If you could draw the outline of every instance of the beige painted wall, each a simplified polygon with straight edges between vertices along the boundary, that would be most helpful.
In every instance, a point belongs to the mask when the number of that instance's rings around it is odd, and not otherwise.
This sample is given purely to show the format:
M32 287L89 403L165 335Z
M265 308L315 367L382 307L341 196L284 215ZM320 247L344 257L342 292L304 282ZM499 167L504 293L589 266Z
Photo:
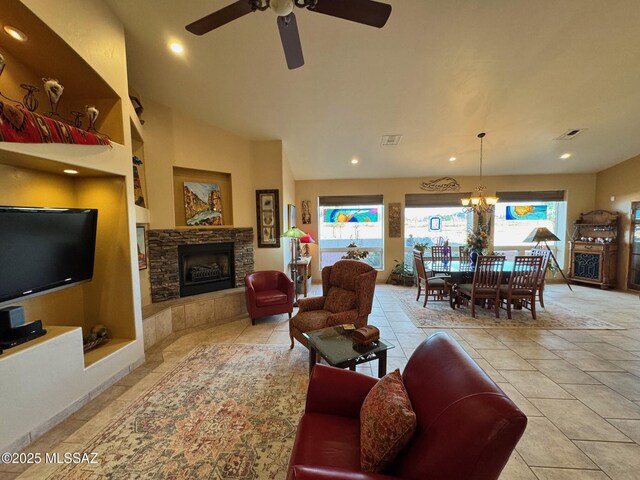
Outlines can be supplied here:
M619 256L617 280L617 287L625 290L627 286L630 243L630 224L631 202L640 200L640 154L626 161L598 173L596 179L596 208L611 211L618 211L621 215L621 224L619 248ZM616 197L612 202L611 196Z
M207 124L153 101L145 100L145 123L144 127L146 180L148 195L148 205L151 212L150 229L169 229L175 227L175 219L173 185L173 166L226 173L231 174L233 187L233 210L234 226L239 227L253 226L255 213L254 197L251 193L252 187L252 157L251 142L243 138Z
M289 243L286 239L280 238L280 248L257 248L257 238L255 234L257 226L257 218L255 212L255 190L268 189L279 189L279 205L280 235L284 233L282 229L286 224L284 220L287 214L287 203L284 198L283 183L283 160L282 141L257 141L251 143L252 151L252 164L253 182L252 201L253 215L255 266L255 270L283 270L284 256Z
M283 234L285 228L289 228L293 225L288 225L288 204L296 206L295 189L295 180L291 168L290 162L287 156L284 148L282 148L282 190L283 216ZM290 240L282 238L282 243L283 249L281 270L288 272L289 264L292 256L291 251ZM294 226L297 226L300 221L300 207L296 207L296 221Z
M289 261L285 259L286 241L281 242L281 248L257 248L255 189L280 189L280 216L281 226L286 214L287 203L293 203L295 184L289 167L284 167L281 141L252 141L236 135L153 101L145 100L145 112L144 139L146 178L151 229L171 229L176 227L173 175L173 167L179 167L231 174L234 227L252 227L254 231L255 270L282 269ZM143 300L150 298L145 290ZM144 281L142 287L148 287Z
M310 233L314 239L318 239L317 198L322 195L365 194L383 194L386 208L389 202L401 202L404 208L404 197L406 193L427 193L419 189L419 184L426 178L396 178L393 179L342 180L296 181L296 205L301 206L302 200L310 200L312 207L312 224L304 226L306 232ZM499 191L565 190L567 202L567 221L569 225L578 217L579 213L594 209L596 174L580 174L576 175L547 175L483 177L483 183L487 188L487 195ZM394 260L402 260L404 245L403 238L390 238L385 236L384 270L378 273L378 281L385 282L394 264ZM473 191L479 181L479 177L457 177L462 192ZM317 245L312 245L311 250L313 256L312 273L315 282L320 281L319 260ZM388 234L388 225L385 217L385 235Z

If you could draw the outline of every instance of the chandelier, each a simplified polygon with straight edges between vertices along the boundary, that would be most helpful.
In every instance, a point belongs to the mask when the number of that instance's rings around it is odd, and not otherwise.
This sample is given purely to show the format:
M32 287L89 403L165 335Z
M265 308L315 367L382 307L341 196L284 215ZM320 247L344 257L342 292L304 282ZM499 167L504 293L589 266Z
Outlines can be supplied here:
M484 196L483 193L487 188L482 183L482 172L483 150L483 139L487 133L482 132L477 135L480 140L480 184L476 188L476 195L473 195L469 198L461 198L462 207L466 207L465 211L469 212L473 212L479 215L492 211L499 198L494 196Z

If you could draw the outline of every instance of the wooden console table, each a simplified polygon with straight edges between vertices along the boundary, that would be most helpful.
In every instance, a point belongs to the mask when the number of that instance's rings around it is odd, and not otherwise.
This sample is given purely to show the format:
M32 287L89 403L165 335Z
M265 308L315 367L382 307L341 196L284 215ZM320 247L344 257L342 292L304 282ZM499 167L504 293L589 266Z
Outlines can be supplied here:
M311 277L310 269L312 256L301 256L300 258L294 261L290 262L289 267L291 272L295 264L299 276L303 277L302 288L303 297L307 297L308 291L309 278ZM295 287L297 290L297 282L295 278L294 281L296 283Z

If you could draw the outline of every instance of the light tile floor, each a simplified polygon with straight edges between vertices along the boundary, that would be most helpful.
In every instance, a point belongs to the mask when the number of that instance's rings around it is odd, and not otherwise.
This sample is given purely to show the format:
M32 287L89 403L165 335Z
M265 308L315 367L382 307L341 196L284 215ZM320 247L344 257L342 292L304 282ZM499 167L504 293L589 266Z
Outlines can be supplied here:
M640 306L638 295L575 286L572 294L565 285L548 285L545 302L556 302L620 326L626 330L578 330L512 329L417 329L395 299L396 286L378 285L370 322L380 328L383 338L397 346L389 352L388 369L402 368L417 345L432 332L444 330L450 333L525 413L529 418L528 428L501 476L505 480L570 480L639 479L640 475ZM31 452L75 451L102 426L157 380L200 343L252 343L289 345L287 316L280 316L261 320L253 327L247 319L216 327L198 327L171 336L147 352L147 362L25 449ZM25 472L25 466L0 465L0 480L17 478L42 478L47 469L31 469ZM359 371L372 375L371 364L358 366ZM314 286L311 294L319 294L319 286Z

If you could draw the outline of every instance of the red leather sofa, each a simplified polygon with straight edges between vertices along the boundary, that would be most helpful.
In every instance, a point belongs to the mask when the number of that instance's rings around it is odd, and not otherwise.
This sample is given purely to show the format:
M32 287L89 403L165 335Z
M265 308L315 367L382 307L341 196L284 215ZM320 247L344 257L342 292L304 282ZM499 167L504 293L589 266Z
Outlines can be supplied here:
M246 306L253 326L256 318L286 313L291 317L293 309L294 291L294 286L293 281L289 279L285 273L278 271L257 271L250 274L246 275L244 279L246 288Z
M444 333L436 333L424 341L414 352L404 370L402 377L417 418L417 431L384 475L360 472L360 408L367 394L377 379L354 372L321 365L314 367L308 390L305 413L300 421L290 461L288 480L320 480L337 479L360 480L380 480L397 478L411 480L484 480L497 479L525 429L528 419L518 408L450 336Z

